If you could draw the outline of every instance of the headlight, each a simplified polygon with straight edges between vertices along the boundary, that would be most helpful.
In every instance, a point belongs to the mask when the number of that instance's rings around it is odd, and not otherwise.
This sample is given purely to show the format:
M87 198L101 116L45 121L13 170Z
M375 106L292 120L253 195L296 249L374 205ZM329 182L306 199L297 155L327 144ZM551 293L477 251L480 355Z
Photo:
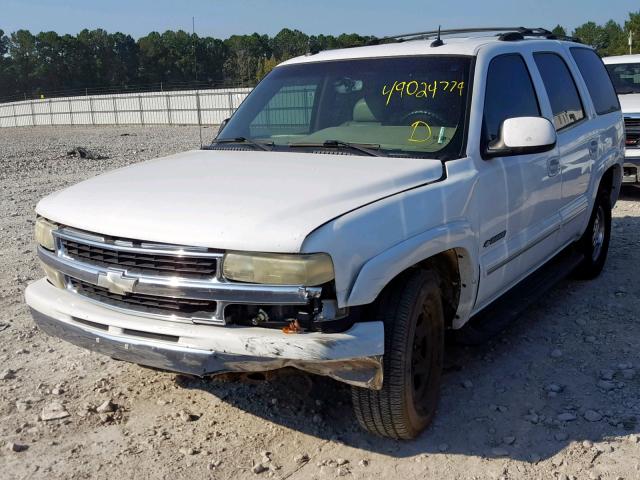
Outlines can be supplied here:
M223 274L227 279L251 283L268 284L313 286L320 285L334 279L334 273L333 264L330 256L322 253L314 254L272 254L231 252L224 255Z
M55 250L55 244L53 235L53 231L57 229L57 225L53 223L42 217L37 217L35 225L35 239L38 244L45 248L49 250Z

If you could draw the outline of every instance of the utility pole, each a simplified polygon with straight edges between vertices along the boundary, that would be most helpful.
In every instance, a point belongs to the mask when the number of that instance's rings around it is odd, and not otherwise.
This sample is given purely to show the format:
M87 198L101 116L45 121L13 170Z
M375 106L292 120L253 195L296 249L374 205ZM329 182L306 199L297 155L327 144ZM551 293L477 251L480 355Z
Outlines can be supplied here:
M632 54L633 36L633 31L630 30L629 33L628 42L629 48L629 52L630 56Z
M195 18L193 15L192 20L192 48L193 60L194 78L197 83L198 78L197 75L197 70L196 49L195 24Z

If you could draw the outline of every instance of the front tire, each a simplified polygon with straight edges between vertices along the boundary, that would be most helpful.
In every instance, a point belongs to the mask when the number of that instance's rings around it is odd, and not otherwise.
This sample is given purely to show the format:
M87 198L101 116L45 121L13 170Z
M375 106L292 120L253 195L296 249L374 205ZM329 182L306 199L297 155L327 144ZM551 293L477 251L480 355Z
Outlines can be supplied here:
M383 386L381 390L371 390L352 386L352 397L355 414L361 426L374 434L397 439L413 439L430 424L435 414L439 397L444 351L444 317L438 276L432 271L417 270L401 276L383 293L376 310L376 318L384 322L385 336L385 351L383 361Z
M577 244L578 250L584 255L584 259L578 267L576 273L579 278L586 279L592 279L598 276L601 272L606 261L610 241L611 231L611 206L608 191L602 190L597 195L589 223L585 232Z

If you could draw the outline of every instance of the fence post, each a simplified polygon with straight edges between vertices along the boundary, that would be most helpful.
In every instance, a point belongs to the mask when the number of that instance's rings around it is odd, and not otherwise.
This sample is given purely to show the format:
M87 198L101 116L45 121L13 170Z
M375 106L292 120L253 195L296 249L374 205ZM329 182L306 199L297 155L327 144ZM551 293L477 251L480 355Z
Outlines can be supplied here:
M94 113L93 106L93 98L91 97L89 97L90 112L91 122L92 125L95 125Z
M14 127L17 127L17 117L15 103L12 103L13 116L14 120Z
M227 118L229 118L232 116L233 112L233 94L232 92L228 92L229 113L229 114Z
M52 101L50 98L48 101L48 106L50 121L50 123L51 127L54 123L53 122Z
M172 118L171 107L170 96L168 93L166 96L166 104L168 119L168 124L171 125L172 125Z
M116 98L115 95L113 98L112 96L114 113L115 121L115 125L118 126L119 124L118 114Z
M139 110L140 116L140 122L143 127L144 125L143 106L141 95L138 95Z
M29 102L32 118L32 126L36 127L35 116L35 112L34 108L33 101L31 101Z
M72 108L72 103L71 99L68 100L68 104L70 119L70 125L74 125L73 113Z
M201 149L203 145L202 134L202 120L201 116L200 99L199 92L200 91L196 90L196 99L197 115L198 119L199 133L200 147Z

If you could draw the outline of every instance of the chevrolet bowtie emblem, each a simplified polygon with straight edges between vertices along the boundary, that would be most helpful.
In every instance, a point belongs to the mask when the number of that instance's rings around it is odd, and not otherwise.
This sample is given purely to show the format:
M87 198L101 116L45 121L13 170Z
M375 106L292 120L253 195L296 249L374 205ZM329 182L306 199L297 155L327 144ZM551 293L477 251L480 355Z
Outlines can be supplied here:
M133 289L137 282L137 278L131 278L125 277L124 272L116 271L108 271L106 272L102 272L98 274L98 286L108 289L112 293L122 295L133 292Z

